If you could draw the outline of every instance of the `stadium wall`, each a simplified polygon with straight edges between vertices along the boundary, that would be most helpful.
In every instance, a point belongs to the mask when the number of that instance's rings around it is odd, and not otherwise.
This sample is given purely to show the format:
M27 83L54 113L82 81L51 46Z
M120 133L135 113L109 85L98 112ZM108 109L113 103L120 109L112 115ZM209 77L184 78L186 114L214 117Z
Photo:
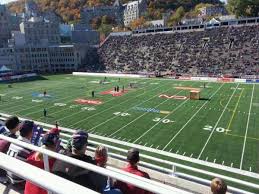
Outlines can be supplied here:
M143 78L147 77L145 75L129 74L125 74L109 73L96 73L80 72L73 72L73 75L80 76L100 76L104 77L102 76L111 77L122 77L137 78Z
M236 83L259 83L259 79L246 79L230 78L226 78L208 77L198 77L184 76L180 76L178 79L180 80L199 81L218 82L231 83L235 82ZM149 77L147 75L133 74L126 74L118 73L120 74L114 73L97 73L79 72L73 72L73 75L78 76L97 76L104 77L102 76L111 77L119 77L138 78L145 78ZM176 79L174 76L172 79Z

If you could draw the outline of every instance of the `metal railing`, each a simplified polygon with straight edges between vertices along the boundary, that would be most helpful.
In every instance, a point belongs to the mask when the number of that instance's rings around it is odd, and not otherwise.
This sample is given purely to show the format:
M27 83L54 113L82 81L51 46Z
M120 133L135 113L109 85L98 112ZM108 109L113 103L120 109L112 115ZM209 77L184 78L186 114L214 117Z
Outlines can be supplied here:
M121 141L119 140L101 136L94 134L89 134L90 138L94 138L96 140L89 140L89 143L95 146L101 144L109 148L109 154L110 156L123 161L123 157L115 153L127 153L127 149L120 148L119 144L120 145L128 147L134 147L149 153L160 154L158 155L166 156L170 158L180 160L194 164L200 165L206 168L216 169L218 173L218 171L224 171L226 174L221 174L206 170L202 168L193 167L183 164L166 160L161 159L145 154L140 154L141 158L146 160L153 161L155 164L144 162L140 162L140 165L171 175L179 175L179 177L183 177L194 181L208 185L207 182L208 180L202 182L200 177L194 176L191 172L203 175L213 177L218 177L245 187L259 190L259 184L257 184L236 178L231 177L231 175L225 175L231 173L234 175L242 176L259 180L259 175L255 173L242 170L222 165L196 159L160 150L126 142ZM71 134L76 131L68 128L59 127L64 133L61 132L61 137L64 137L66 139L71 137ZM233 187L229 187L229 191L230 190L236 193L249 193L249 192ZM45 128L52 128L56 126L39 122L35 121L35 123L45 127L44 130L49 131ZM190 174L180 172L178 169L182 169L190 171ZM169 168L161 167L161 165L156 164L158 163L164 165L171 167ZM94 147L88 146L88 150L94 151ZM9 117L11 115L0 113L2 115L5 117ZM110 144L108 143L117 144L118 147ZM21 120L25 120L24 118L20 118ZM98 142L100 139L102 143Z
M173 193L171 194L178 193L188 194L191 192L189 192L169 186L152 180L137 176L133 174L128 173L121 170L119 172L117 169L111 170L113 169L107 169L91 164L72 158L55 152L51 151L23 142L19 141L19 140L4 136L5 135L0 135L0 139L2 139L19 146L35 151L42 153L45 158L51 157L77 166L97 173L125 182L154 193L159 193L164 194ZM37 180L39 175L36 173L32 173L34 174L29 173L31 178L34 178L31 180ZM9 164L7 159L2 167L2 168L6 169ZM56 187L56 182L54 181L50 182L54 185L50 188ZM21 168L20 170L27 173L30 171L24 171ZM1 161L6 159L1 157ZM65 193L66 188L63 187ZM44 161L44 166L45 164L45 159ZM59 193L63 193L62 191ZM15 166L12 167L15 168Z
M13 173L24 179L34 183L35 184L51 192L61 194L69 194L74 193L75 189L78 193L97 194L97 192L95 192L82 186L55 175L24 162L0 152L0 168Z

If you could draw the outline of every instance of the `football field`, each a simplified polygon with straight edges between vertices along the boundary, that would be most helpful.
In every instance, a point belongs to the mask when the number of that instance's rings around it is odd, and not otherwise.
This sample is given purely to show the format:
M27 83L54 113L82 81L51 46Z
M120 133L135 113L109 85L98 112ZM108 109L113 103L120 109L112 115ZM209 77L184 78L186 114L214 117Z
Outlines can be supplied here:
M115 78L93 77L83 77L68 75L56 75L54 76L45 76L44 79L29 82L13 83L11 88L6 84L0 84L0 112L19 116L47 123L54 124L57 120L61 126L76 129L83 129L91 133L100 135L157 149L223 165L254 172L259 172L259 84L221 83L209 83L190 81L180 81L164 79L147 79ZM189 100L190 90L200 91L201 100ZM44 107L47 111L47 118L43 114ZM119 85L119 91L113 91ZM46 96L42 95L46 90ZM94 97L91 96L94 90Z

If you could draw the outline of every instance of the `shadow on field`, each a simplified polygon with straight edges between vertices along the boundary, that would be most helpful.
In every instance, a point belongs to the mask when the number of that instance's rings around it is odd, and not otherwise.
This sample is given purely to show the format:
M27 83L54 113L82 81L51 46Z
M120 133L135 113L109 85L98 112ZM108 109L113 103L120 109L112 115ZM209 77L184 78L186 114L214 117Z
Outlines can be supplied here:
M201 98L198 100L205 101L210 101L212 99L208 98Z

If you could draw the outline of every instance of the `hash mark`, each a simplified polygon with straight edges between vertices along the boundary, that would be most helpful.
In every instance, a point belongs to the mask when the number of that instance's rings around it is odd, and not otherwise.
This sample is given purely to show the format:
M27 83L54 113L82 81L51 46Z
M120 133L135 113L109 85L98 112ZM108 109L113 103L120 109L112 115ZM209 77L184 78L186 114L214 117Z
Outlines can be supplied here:
M233 167L233 163L231 163L231 167Z
M224 161L223 160L222 165L224 165Z
M158 145L156 149L160 148L159 147L159 145Z
M206 161L208 161L208 157L206 157Z
M148 144L146 143L143 145L146 146Z
M184 151L183 156L185 156L186 152L185 153Z
M215 164L216 160L215 158L213 162L214 162Z
M178 150L177 150L176 154L180 151Z
M250 173L252 170L251 166L249 169Z
M190 156L191 158L193 156L193 152Z
M171 149L168 151L171 152L173 150Z
M153 147L153 143L150 147L152 148Z

